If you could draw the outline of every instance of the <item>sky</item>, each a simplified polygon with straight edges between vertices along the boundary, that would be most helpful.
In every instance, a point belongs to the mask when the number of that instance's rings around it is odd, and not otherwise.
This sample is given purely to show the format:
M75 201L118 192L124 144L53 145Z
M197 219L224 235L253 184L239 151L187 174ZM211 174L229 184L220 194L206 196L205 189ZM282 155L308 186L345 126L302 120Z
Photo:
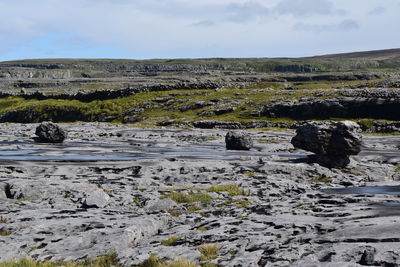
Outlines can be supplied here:
M298 57L347 52L386 49L400 47L400 0L157 0L0 0L0 61L19 59L48 58L123 58L132 59L177 58L242 57Z

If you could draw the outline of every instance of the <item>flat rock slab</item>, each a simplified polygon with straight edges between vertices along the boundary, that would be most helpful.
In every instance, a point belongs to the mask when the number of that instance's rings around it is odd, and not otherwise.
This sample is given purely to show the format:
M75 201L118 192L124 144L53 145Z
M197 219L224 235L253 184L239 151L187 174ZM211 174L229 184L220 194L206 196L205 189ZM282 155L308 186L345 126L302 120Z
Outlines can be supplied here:
M138 129L122 126L92 123L64 125L70 136L63 144L39 144L32 141L34 129L30 124L7 124L0 128L0 229L0 261L30 257L38 260L71 261L91 259L114 252L123 266L138 265L154 253L167 260L185 258L200 264L200 246L211 243L220 247L216 258L208 262L223 266L348 266L377 265L396 266L400 264L400 242L398 232L398 197L392 194L330 194L322 190L348 187L397 185L399 168L390 162L399 157L398 152L399 137L364 137L363 150L353 159L348 168L329 168L306 162L307 153L294 149L290 144L294 131L247 131L255 143L251 151L226 151L224 130ZM207 201L187 202L188 196L209 194ZM243 194L228 193L233 184L245 189ZM177 240L167 247L165 241L174 236ZM186 201L172 201L167 195Z

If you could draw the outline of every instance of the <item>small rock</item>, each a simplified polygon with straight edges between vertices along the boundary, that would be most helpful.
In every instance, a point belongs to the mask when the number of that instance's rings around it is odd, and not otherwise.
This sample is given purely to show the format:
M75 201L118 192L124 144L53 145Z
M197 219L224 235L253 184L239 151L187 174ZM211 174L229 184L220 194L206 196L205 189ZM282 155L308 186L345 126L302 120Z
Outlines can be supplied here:
M0 182L0 199L4 200L5 199L9 198L10 197L9 194L10 187L8 183Z
M247 134L235 132L229 131L231 132L228 132L225 138L226 146L227 149L232 150L250 150L253 145L253 141L249 135Z
M104 208L109 203L110 197L109 195L104 192L104 191L100 189L90 193L86 199L84 199L83 203L83 207L88 208Z
M35 141L39 142L50 143L61 143L65 140L67 136L67 132L62 128L56 124L55 124L51 122L42 122L36 129L35 134L39 137L35 138Z

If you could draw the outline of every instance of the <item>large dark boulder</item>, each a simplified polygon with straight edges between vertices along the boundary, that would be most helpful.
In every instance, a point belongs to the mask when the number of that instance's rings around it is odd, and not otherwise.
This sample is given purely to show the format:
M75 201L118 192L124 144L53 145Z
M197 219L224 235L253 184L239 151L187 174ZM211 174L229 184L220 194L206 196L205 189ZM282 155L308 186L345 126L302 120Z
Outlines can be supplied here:
M226 144L226 148L230 150L250 150L253 145L253 141L251 137L247 134L229 131L226 135L225 140Z
M67 132L62 128L56 124L55 124L51 122L42 122L36 129L35 134L39 137L35 138L35 141L39 142L48 143L61 143L65 140L67 136Z
M361 149L362 141L361 128L357 123L349 121L335 122L329 121L327 122L309 122L304 124L297 129L296 134L292 139L291 142L295 147L315 153L312 158L323 165L330 167L345 167L349 162L349 155L357 155Z

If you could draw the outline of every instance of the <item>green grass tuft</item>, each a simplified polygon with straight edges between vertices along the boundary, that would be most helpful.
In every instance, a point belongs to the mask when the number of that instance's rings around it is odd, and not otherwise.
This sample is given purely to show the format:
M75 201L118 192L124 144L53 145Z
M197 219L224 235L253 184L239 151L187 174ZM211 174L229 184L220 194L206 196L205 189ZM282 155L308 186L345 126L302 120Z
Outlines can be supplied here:
M175 192L174 193L170 193L165 195L161 197L162 199L167 198L169 198L174 201L178 204L187 203L199 202L203 204L209 204L212 202L212 198L210 195L203 193L197 193L191 194Z
M156 255L152 254L149 258L142 263L137 266L140 267L196 267L198 266L194 263L184 259L172 261L166 261L159 259Z
M206 189L207 192L228 192L230 196L236 196L243 195L247 195L245 190L241 187L240 187L235 184L227 184L225 185L216 185L209 187L211 188Z
M0 230L0 236L8 236L12 234L13 233L9 230Z
M219 251L221 247L219 245L213 244L205 244L199 248L199 252L203 255L200 258L201 261L206 261L211 260L217 258L218 251Z
M192 205L192 206L187 207L187 211L190 213L196 212L197 211L202 210L202 207L196 205Z
M359 120L358 123L367 129L368 129L372 128L374 120L372 119L361 119L363 120Z
M311 182L316 183L330 183L332 182L332 178L327 177L324 175L321 176L312 180L311 181Z
M138 265L138 267L159 267L161 263L160 259L157 256L153 254L151 255L150 255L148 259L145 260L145 261Z
M175 245L177 241L181 240L183 238L180 236L173 236L169 238L161 243L164 246L171 246Z
M240 207L244 208L252 204L251 203L249 200L227 200L222 202L218 204L217 203L217 207L222 207L230 205L235 204Z

